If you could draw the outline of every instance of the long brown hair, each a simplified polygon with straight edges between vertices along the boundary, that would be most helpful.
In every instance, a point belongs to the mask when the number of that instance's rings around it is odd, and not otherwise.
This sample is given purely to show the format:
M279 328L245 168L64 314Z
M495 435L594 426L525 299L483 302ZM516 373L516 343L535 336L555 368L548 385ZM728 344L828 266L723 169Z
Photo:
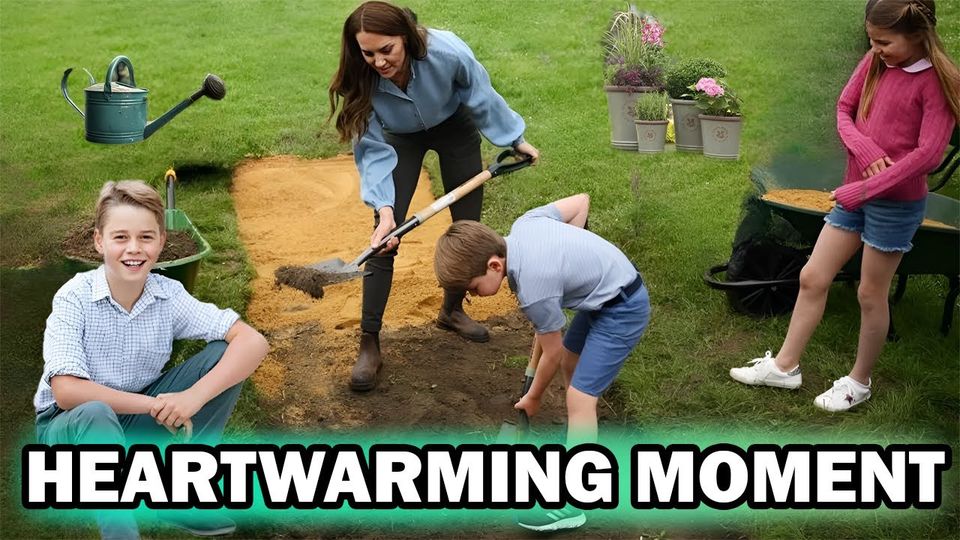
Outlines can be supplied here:
M947 54L943 44L936 31L936 13L934 0L877 0L867 4L865 20L875 27L892 31L910 37L917 36L938 77L943 92L956 119L960 122L960 70ZM876 55L872 58L862 91L858 113L859 119L865 119L868 115L880 76L886 68L880 57Z
M347 142L367 131L369 117L372 107L372 97L379 75L365 60L356 39L357 32L367 32L387 36L403 36L407 59L404 69L409 69L410 58L423 59L426 55L426 29L417 23L416 15L407 8L400 8L389 3L378 1L369 1L360 5L346 20L343 27L339 67L329 86L330 112L329 120L337 111L341 98L343 102L336 120L336 128L339 133L341 142Z

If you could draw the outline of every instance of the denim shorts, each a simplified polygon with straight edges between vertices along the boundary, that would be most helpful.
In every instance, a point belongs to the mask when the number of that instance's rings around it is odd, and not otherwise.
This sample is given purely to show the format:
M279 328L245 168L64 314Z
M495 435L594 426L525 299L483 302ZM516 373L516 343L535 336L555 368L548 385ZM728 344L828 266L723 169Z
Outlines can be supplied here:
M582 392L595 397L600 396L610 385L616 377L632 350L639 341L649 323L650 307L648 291L644 284L630 296L613 306L602 308L596 311L578 311L564 336L563 344L566 349L581 356L572 377L571 386Z
M861 242L883 252L908 252L913 246L911 240L924 219L927 198L915 201L871 200L855 211L847 211L839 203L825 216L824 221L837 228L861 234Z

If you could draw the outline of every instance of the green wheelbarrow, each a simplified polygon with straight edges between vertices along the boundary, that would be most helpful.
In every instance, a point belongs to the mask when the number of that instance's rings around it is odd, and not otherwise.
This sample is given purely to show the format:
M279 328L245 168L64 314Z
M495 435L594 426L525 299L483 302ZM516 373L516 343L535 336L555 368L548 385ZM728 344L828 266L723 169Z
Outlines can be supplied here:
M739 312L756 316L778 315L792 311L799 289L799 275L823 226L826 212L758 198L748 200L747 213L737 232L731 259L725 263L709 268L702 277L708 286L725 292L732 307ZM956 301L960 292L960 201L931 192L927 201L926 218L946 224L950 227L922 225L913 238L914 248L906 254L897 270L897 286L890 300L891 308L904 296L909 275L943 275L949 283L943 308L940 329L945 336L950 330ZM819 162L781 157L769 166L752 169L751 178L759 196L776 189L802 189L828 192L836 188L844 166L837 162ZM858 252L844 267L834 280L851 282L859 279L861 256ZM948 162L958 159L954 150L937 171L947 169L949 175L957 168ZM890 339L896 339L891 316ZM949 177L938 179L941 188Z

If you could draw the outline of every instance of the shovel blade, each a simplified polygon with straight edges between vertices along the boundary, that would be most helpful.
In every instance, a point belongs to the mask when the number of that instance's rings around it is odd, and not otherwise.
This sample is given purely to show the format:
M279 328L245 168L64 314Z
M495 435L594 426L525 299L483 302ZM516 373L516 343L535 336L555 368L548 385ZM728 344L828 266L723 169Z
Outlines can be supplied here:
M495 443L500 444L514 444L518 442L518 429L517 424L511 421L504 421L501 426L498 434Z
M351 280L362 277L364 274L357 265L349 264L338 258L333 258L306 267L322 273L324 276L323 281L328 285Z

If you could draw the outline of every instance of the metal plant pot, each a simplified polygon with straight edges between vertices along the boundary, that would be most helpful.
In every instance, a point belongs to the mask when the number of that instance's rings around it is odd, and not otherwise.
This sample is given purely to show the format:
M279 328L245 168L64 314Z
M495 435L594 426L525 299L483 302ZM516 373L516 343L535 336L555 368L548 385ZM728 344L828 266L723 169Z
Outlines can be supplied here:
M700 121L698 117L700 112L694 100L674 99L670 98L673 111L676 149L683 152L702 152L703 144Z
M615 148L623 150L636 151L637 147L636 130L634 124L634 107L636 100L635 94L643 92L653 92L658 89L651 87L633 87L605 86L611 130L611 145Z
M698 117L700 121L703 144L703 154L708 157L719 159L735 160L739 158L739 151L742 117L711 116L700 114Z
M637 151L641 153L658 153L664 151L668 121L657 121L635 120L635 128L637 140Z

